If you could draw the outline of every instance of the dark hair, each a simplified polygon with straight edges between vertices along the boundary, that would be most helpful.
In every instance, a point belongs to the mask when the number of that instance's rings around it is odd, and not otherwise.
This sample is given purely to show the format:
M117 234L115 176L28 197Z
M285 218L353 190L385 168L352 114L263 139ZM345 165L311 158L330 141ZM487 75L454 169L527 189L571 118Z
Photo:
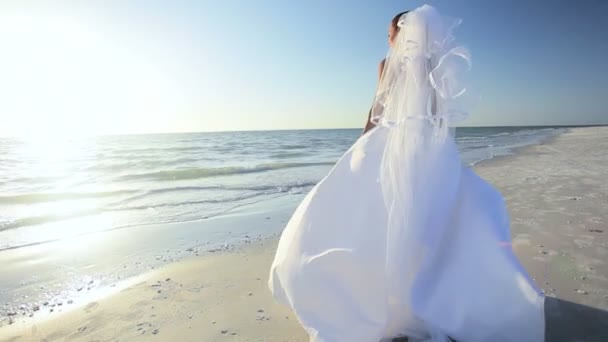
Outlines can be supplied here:
M399 25L398 27L399 20L401 16L408 13L410 11L406 11L398 14L393 18L391 24L392 22L392 26L397 32L399 29Z

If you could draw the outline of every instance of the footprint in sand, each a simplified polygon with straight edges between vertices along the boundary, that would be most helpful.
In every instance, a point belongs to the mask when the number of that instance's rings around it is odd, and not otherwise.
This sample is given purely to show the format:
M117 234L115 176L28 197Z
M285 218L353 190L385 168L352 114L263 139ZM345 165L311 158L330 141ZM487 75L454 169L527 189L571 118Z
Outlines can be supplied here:
M573 241L575 245L579 248L585 248L590 247L593 243L593 242L586 239L585 240L581 239L576 239Z
M92 302L85 306L84 311L88 313L89 313L96 309L99 305L97 302Z

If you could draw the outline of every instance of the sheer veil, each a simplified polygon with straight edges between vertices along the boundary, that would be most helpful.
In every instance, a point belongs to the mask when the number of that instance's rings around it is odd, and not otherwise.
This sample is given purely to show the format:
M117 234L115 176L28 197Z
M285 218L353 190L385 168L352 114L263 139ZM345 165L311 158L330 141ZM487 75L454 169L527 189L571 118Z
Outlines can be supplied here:
M398 22L400 29L393 46L389 51L372 109L372 121L381 129L387 129L387 137L380 168L380 182L387 212L386 271L389 286L388 293L401 294L389 299L389 316L396 317L403 313L403 307L420 317L415 298L409 298L407 294L416 292L416 286L423 286L420 277L440 248L442 220L448 220L450 207L456 195L460 173L460 164L450 127L467 116L463 103L467 90L461 79L462 74L470 69L470 55L467 49L454 43L452 31L460 24L460 20L442 17L433 7L425 5L401 16ZM403 317L392 322L407 321L411 330L406 333L411 336L421 336L426 332L436 330L414 317ZM450 173L438 169L450 166Z
M393 127L403 124L409 119L426 120L432 123L455 123L467 117L467 113L459 100L467 93L467 89L461 80L461 76L472 67L469 50L456 44L452 33L454 29L460 25L461 20L441 16L434 8L428 5L423 6L401 16L398 21L399 32L392 48L389 50L374 101L371 121L380 126ZM436 127L446 127L441 124Z

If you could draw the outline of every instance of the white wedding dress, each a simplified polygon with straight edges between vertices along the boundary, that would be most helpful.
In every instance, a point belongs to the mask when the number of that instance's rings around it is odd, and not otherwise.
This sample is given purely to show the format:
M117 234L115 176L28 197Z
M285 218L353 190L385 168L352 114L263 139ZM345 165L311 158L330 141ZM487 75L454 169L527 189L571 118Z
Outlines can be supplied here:
M354 341L373 342L405 335L412 341L448 341L448 336L457 341L514 341L531 342L544 340L544 299L516 258L510 246L509 220L502 197L495 189L462 164L448 125L463 116L462 99L466 91L459 80L459 71L468 69L469 52L455 44L451 32L458 22L441 17L432 7L425 5L403 16L399 21L400 31L387 59L373 109L373 117L378 126L363 136L348 150L331 171L305 198L296 210L282 234L270 274L269 285L276 299L291 307L313 341L350 342Z

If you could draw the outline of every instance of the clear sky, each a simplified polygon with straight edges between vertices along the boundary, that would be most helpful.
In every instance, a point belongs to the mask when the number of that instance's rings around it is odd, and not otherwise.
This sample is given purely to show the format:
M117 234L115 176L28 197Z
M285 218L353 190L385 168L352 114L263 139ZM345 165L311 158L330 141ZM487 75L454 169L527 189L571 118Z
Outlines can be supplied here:
M0 136L54 134L64 135L267 129L363 127L372 99L377 77L377 65L387 52L386 33L389 20L399 11L415 8L425 2L409 0L325 0L289 1L285 0L115 1L49 1L7 0L0 3ZM572 1L554 0L438 0L429 2L445 14L464 19L456 37L471 49L473 54L473 76L482 98L465 125L539 125L608 123L608 2L601 0Z

